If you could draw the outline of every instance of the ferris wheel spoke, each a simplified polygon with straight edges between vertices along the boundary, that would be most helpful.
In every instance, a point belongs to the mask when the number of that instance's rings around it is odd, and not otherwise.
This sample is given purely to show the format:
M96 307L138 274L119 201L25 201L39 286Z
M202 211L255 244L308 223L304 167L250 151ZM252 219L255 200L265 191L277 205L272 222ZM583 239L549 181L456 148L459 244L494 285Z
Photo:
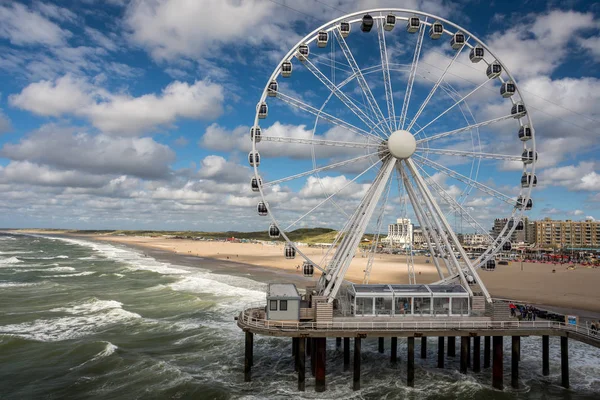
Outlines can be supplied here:
M457 50L455 55L449 64L438 79L426 98L421 105L415 115L412 119L407 129L409 131L413 126L416 122L419 117L442 82L448 71L459 56L464 48L465 48L467 43L469 39L467 39L462 47Z
M435 233L435 231L421 206L422 202L417 197L412 185L410 183L407 175L401 165L397 165L397 169L398 175L401 177L407 196L410 201L417 220L419 223L426 240L429 250L440 279L444 279L444 273L443 273L439 263L438 257L435 256L435 252L433 247L432 240L434 241L440 258L443 254L442 248L439 240ZM446 264L446 266L450 272L446 259L442 258Z
M491 159L509 161L522 161L522 156L488 153L474 152L454 150L446 149L424 148L419 148L419 146L416 150L424 154L430 153L433 154L446 155L466 157L484 159Z
M323 74L310 60L306 59L303 63L312 74L319 80L352 112L368 127L372 129L376 129L386 138L386 132L376 123L344 93Z
M344 185L338 189L333 193L319 203L306 213L293 222L289 226L285 228L285 231L288 231L294 226L316 210L323 205L329 201L335 196L348 187L358 179L370 170L376 165L380 163L380 159L366 169ZM340 209L347 217L348 215L344 211Z
M352 53L345 40L341 34L338 27L333 30L334 34L347 61L352 70L355 75L361 89L373 114L378 120L378 122L384 122L387 127L389 132L391 133L391 129L380 108L379 105L373 95L371 90L364 77Z
M397 129L397 125L395 113L395 108L389 67L389 63L387 51L387 47L385 37L385 33L383 20L379 19L378 22L378 37L380 53L381 65L383 76L384 85L389 121L395 131Z
M337 61L331 57L328 57L317 54L315 54L310 56L320 63L329 67L348 74L352 74L353 72L351 70L347 69L347 64Z
M414 162L415 165L418 169L425 177L425 182L434 189L437 193L453 210L461 213L461 217L464 216L467 221L476 231L480 232L488 237L493 243L493 239L494 240L485 228L483 228L475 218L471 216L469 212L459 203L439 184L432 178L430 174L426 172L424 168L418 163Z
M481 122L470 125L457 129L450 131L444 132L437 134L421 139L417 139L417 144L419 144L446 137L459 133L467 131L484 126L486 126L502 121L514 118L514 115L509 114L504 116Z
M420 54L422 47L426 24L421 24L420 31L417 40L410 72L406 89L402 108L400 118L400 125L401 129L404 129L408 108L410 101L411 96L419 60Z
M513 206L516 204L515 200L508 196L498 191L457 172L442 165L417 154L412 155L424 165L426 165L444 174L460 181L477 189Z
M335 168L354 163L372 156L379 154L381 152L375 152L360 156L350 159L335 163L330 164L322 167L315 168L309 171L304 172L287 177L264 183L260 186L266 187L273 186L278 184L296 179L316 173L322 171ZM380 151L384 152L385 150Z
M292 137L270 136L262 136L260 141L267 141L281 143L301 144L323 146L341 147L358 148L368 148L373 147L377 148L381 145L378 143L370 143L348 142L337 141L317 139L296 138Z
M277 98L292 106L308 112L333 124L341 127L366 138L370 138L379 142L383 139L380 136L372 134L345 121L320 110L295 98L294 98L279 91L277 93Z
M420 129L413 135L415 135L419 134L421 132L440 118L450 111L469 97L483 87L489 82L493 79L488 79L457 101L450 107L440 114L435 118Z
M387 189L383 189L386 193L385 198L381 206L377 220L377 224L375 236L371 247L369 252L368 257L367 265L365 269L365 274L363 279L363 283L368 284L369 279L374 260L374 256L377 249L379 243L380 233L385 214L385 210L387 205L391 187L391 179L389 179L387 183Z

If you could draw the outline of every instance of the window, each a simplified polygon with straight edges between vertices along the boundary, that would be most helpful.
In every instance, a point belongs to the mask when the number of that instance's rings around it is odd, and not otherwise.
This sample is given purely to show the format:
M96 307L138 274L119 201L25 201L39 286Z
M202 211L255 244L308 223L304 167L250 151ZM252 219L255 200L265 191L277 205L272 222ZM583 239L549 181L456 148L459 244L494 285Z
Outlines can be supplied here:
M373 313L373 299L371 298L358 298L357 296L356 301L356 314L359 315L372 315Z
M270 300L270 310L273 311L277 311L277 300Z
M287 300L281 300L280 303L280 311L287 311Z

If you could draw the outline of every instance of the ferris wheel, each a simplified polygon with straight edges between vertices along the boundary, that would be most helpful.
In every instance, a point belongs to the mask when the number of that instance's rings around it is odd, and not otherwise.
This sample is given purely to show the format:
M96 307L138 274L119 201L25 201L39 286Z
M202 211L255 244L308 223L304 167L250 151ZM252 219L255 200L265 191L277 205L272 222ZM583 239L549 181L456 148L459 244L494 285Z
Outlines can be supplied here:
M349 14L326 23L300 40L280 61L267 81L257 106L254 124L250 130L251 150L247 158L254 171L250 187L262 197L257 205L257 214L266 218L270 237L286 239L283 257L304 259L303 269L306 276L321 271L318 289L331 302L338 293L350 266L363 254L365 283L376 262L375 254L383 242L388 223L399 217L412 217L421 227L424 247L432 256L440 283L460 282L473 295L469 285L476 281L489 301L489 295L478 275L478 268L492 268L497 252L510 250L513 231L523 229L523 213L532 208L531 190L537 183L535 168L537 157L533 124L518 85L504 64L482 41L462 27L434 15L406 9L374 9ZM296 228L334 225L338 232L329 248L317 257L309 254L287 235ZM450 220L458 214L471 232L487 237L485 251L475 260L469 258ZM506 223L492 237L488 222L498 216L506 216ZM410 247L406 259L410 284L416 282Z

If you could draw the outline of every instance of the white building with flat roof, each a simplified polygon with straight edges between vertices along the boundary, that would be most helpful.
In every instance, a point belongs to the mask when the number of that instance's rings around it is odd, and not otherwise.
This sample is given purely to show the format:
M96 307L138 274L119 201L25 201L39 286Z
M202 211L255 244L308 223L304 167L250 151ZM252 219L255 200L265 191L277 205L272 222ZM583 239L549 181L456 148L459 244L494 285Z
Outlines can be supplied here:
M413 238L413 225L410 219L397 219L396 223L388 225L388 236L382 240L385 243L392 247L406 247L412 244Z

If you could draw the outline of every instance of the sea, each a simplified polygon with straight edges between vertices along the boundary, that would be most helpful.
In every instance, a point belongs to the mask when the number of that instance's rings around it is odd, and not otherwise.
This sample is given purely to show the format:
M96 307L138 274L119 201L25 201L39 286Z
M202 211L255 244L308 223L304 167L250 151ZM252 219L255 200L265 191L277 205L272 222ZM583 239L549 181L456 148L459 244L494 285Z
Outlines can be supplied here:
M491 389L491 372L488 368L480 373L459 374L459 359L446 358L446 369L436 369L437 340L429 339L427 359L416 358L415 388L406 387L406 341L399 338L399 362L394 366L389 363L389 341L386 341L386 354L378 354L376 340L363 340L361 391L352 391L352 372L343 372L343 354L332 339L327 344L327 392L315 393L313 378L307 372L306 393L297 392L297 375L294 371L290 339L256 336L252 382L245 383L243 377L244 337L234 318L246 304L264 300L267 282L286 281L286 275L226 262L126 247L79 238L37 236L0 233L0 399L375 399L600 399L600 350L573 340L569 341L571 390L560 387L560 347L558 338L550 338L550 377L541 375L541 339L536 337L521 338L520 389L510 389L510 341L505 339L505 391Z

